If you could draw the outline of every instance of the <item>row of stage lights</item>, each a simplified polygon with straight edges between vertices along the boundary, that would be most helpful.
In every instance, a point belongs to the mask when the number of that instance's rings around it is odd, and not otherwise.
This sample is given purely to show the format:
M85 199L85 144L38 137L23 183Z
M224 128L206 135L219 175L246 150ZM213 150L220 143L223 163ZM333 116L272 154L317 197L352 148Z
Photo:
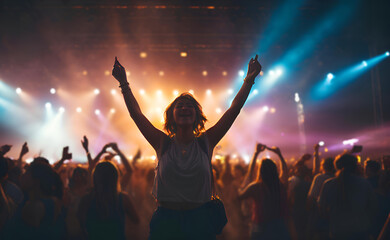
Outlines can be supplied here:
M274 107L264 106L261 108L264 112L275 113L276 111L276 109ZM52 109L52 104L49 102L48 101L45 105L45 107L47 111L51 111ZM65 112L65 108L63 107L59 107L57 112L61 114ZM78 113L82 113L83 109L80 107L78 107L74 110ZM99 115L101 114L101 110L99 109L95 109L94 113L95 115ZM222 109L220 108L216 108L215 111L217 114L221 114L222 113ZM117 113L115 108L111 108L109 112L111 114ZM161 109L159 108L158 109L161 113Z
M278 76L282 75L282 71L281 69L277 69L275 70L271 70L267 73L272 76ZM237 73L238 76L243 77L245 76L245 71L243 70L239 70ZM204 76L205 77L209 75L209 72L205 70L204 69L201 73L203 77ZM105 70L104 73L105 76L109 76L111 75L111 71L107 70ZM163 71L159 71L158 74L161 77L165 76L165 72ZM226 71L222 71L221 74L223 76L228 76L228 72ZM82 73L82 75L86 76L88 75L88 71L86 70L85 69ZM126 73L127 77L131 76L131 72L130 71L126 71ZM263 76L265 72L261 71L259 76ZM146 72L142 72L143 75L145 75L148 73Z
M274 113L276 112L275 108L266 106L264 106L262 111L267 112ZM211 89L207 89L204 93L208 96L212 96L213 92ZM101 93L100 89L95 88L92 92L96 95L98 95ZM225 91L227 95L231 95L235 92L234 91L233 89L229 89ZM181 93L177 90L173 90L172 94L175 98L176 97ZM146 91L144 89L140 89L138 93L142 96L146 95ZM163 93L164 94L162 90L156 90L155 93L158 96L163 96ZM115 89L111 89L110 91L111 95L117 95L118 91ZM57 90L54 88L52 88L48 91L52 94L56 94ZM45 106L46 106L47 109L52 109L52 106L50 102L47 102ZM17 89L16 87L16 92L19 96L22 92L22 89L18 87ZM252 92L253 95L256 95L260 92L256 89L255 88ZM222 113L222 109L217 107L216 112L217 114ZM77 109L76 107L76 112L80 113L83 111L82 110L79 106ZM66 110L62 107L60 107L59 110L60 113L62 113ZM195 94L194 90L190 89L188 92L193 95ZM99 115L100 114L100 110L96 110L94 114ZM109 113L115 113L115 109L111 109Z
M331 84L332 81L335 77L336 76L332 73L328 73L326 76L326 82L327 84ZM360 65L363 69L364 68L368 67L368 62L365 60L363 60ZM389 55L390 57L390 52L388 51L383 54L388 57Z
M274 77L278 77L282 75L283 73L282 69L278 68L280 69L271 70L267 73L271 76ZM17 95L22 93L22 89L20 87L16 87L16 91ZM238 73L239 77L244 77L245 73L242 69ZM50 88L49 92L52 94L56 94L56 92L57 92L55 88ZM100 90L95 88L94 92L96 95L100 94ZM206 89L206 94L211 95L212 91L210 89ZM208 73L208 72L203 70L202 75L207 77ZM114 95L118 92L114 89L112 89L111 92L112 95ZM174 90L173 93L176 97L179 93L178 90ZM141 89L139 94L143 95L145 94L145 90ZM158 75L163 76L164 75L164 71L160 71ZM223 76L227 76L227 72L223 70L222 74ZM229 89L227 93L232 94L233 93L233 89ZM252 92L256 95L259 92L256 89ZM190 94L194 94L194 90L189 90ZM111 74L110 73L109 71L105 71L106 76L107 75ZM83 75L87 75L87 71L83 71ZM263 71L261 71L259 75L263 76ZM158 95L161 91L162 90L157 90ZM130 74L130 72L127 72L128 77Z
M95 95L99 95L101 93L100 89L97 88L93 90L93 92ZM207 96L211 96L212 95L212 91L211 89L207 89L205 92ZM15 89L15 91L19 96L22 92L22 89L19 87ZM58 91L54 88L50 88L49 92L54 95ZM110 92L111 95L115 95L119 92L115 89L111 89ZM158 96L162 96L163 95L163 91L161 90L156 90L156 92L155 92ZM229 89L225 92L229 95L233 94L234 92L234 90L233 89ZM181 93L177 90L173 90L172 94L175 96L177 96ZM145 95L146 93L147 92L143 89L140 89L139 92L140 95ZM194 90L191 89L187 91L193 95L195 94ZM254 88L253 93L254 94L258 94L258 90Z
M51 111L52 109L52 104L49 102L48 101L45 105L45 107L47 111ZM65 112L65 108L63 107L59 107L57 112L61 114ZM82 113L83 111L84 110L80 107L78 107L74 110L78 113ZM99 109L95 109L95 112L94 110L95 115L99 115L101 114L101 110ZM111 114L112 114L116 113L116 109L112 108L111 108L109 112Z

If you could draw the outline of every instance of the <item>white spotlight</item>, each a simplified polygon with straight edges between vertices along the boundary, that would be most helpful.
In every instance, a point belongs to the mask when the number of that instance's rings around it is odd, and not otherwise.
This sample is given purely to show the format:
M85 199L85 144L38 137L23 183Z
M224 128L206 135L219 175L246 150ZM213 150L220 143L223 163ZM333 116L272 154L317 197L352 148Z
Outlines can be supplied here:
M156 93L159 97L160 96L163 94L162 91L163 90L157 90Z
M245 73L243 70L240 70L238 73L239 76L243 77Z
M112 89L111 92L112 95L116 95L117 91L114 89Z
M114 114L116 111L114 108L111 108L110 111L110 113Z
M100 110L98 109L95 110L95 115L100 115Z
M77 107L76 110L76 112L81 113L82 112L82 108L81 107Z
M296 103L297 101L297 104L300 100L299 94L297 93L295 93L295 99L294 99Z
M217 108L216 111L217 114L219 114L223 111L222 110L221 108Z
M139 92L142 96L143 95L145 94L145 90L144 89L140 89Z
M258 94L258 90L256 89L254 89L253 92L254 95L257 95Z
M55 94L56 93L56 89L55 88L51 88L50 91L51 94Z
M65 108L64 107L60 107L59 110L60 113L64 113L65 112Z
M47 102L45 105L46 109L50 109L52 106L50 102Z
M278 68L276 71L276 75L279 76L281 76L283 73L282 69Z
M362 61L362 65L365 67L367 67L367 62L366 61Z
M17 94L21 94L22 92L21 88L17 87L19 88L16 88L16 92Z
M100 90L99 89L95 89L94 92L95 96L96 95L100 94Z
M324 141L320 141L318 144L320 145L318 146L324 146L325 145Z
M267 106L263 106L263 108L262 108L264 112L268 112L269 111L269 107Z
M275 72L272 70L270 70L269 73L272 77L273 76L275 75Z
M232 89L228 89L227 93L230 95L233 94L234 90Z
M343 145L351 145L351 146L358 142L359 140L355 138L351 139L345 140L343 142Z
M189 92L190 94L194 95L194 90L190 89Z
M389 56L390 54L388 50L385 54L387 56Z
M174 96L178 96L179 95L179 91L178 90L174 90L173 93Z
M209 89L207 89L206 92L207 95L211 95L212 93L213 92Z
M334 76L332 73L328 73L327 75L327 79L331 80L332 78L333 80Z

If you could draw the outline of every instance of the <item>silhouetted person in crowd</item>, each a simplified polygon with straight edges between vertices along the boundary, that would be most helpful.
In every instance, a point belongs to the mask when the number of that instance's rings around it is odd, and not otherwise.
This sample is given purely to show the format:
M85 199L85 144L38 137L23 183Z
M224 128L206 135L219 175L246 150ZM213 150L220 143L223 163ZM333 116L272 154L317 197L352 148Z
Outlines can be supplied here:
M308 205L310 212L309 211L308 232L308 239L316 238L319 239L328 239L328 234L329 228L327 220L323 218L319 215L318 206L317 204L318 198L324 182L329 179L334 177L335 172L334 163L334 158L328 157L321 161L320 173L315 176L313 180L307 197L308 201Z
M5 231L8 227L7 224L10 224L9 221L13 214L13 213L15 206L11 198L7 195L2 186L3 186L4 181L6 181L8 169L8 160L0 154L0 236L1 238L5 238Z
M65 239L65 230L64 213L62 207L63 185L60 177L53 169L50 165L48 160L42 157L38 157L27 167L26 171L21 178L21 185L26 195L24 201L21 205L16 213L16 220L10 235L9 234L10 239Z
M111 161L103 161L97 164L93 172L93 188L90 193L83 197L79 206L79 217L82 230L85 238L90 239L125 239L125 224L126 218L135 223L139 223L139 217L129 196L120 190L119 175L117 168Z
M365 177L370 184L374 191L375 196L377 204L376 205L376 210L372 224L372 235L375 239L379 234L385 222L390 211L390 196L389 189L386 190L386 182L389 181L386 171L381 172L381 164L377 161L371 160L367 160L364 164L364 173Z
M320 173L319 173L315 176L313 180L308 194L308 198L310 198L317 202L318 197L320 193L323 183L327 180L334 177L335 172L334 163L334 158L330 157L326 158L321 161Z
M318 200L320 211L329 221L329 231L331 239L355 240L364 239L369 239L371 225L375 207L375 199L372 187L366 180L356 174L357 168L357 158L350 154L344 154L337 157L335 161L335 165L338 170L336 177L328 180L324 183Z
M366 160L364 164L364 173L365 177L369 182L374 190L376 190L379 186L379 181L381 166L379 162L372 160Z
M239 199L246 199L248 198L253 199L251 240L266 239L290 239L287 227L287 218L288 214L287 207L287 194L286 189L280 180L276 164L270 159L262 159L258 176L256 181L251 183L239 192ZM255 153L250 164L249 177L253 174L254 168L258 154L266 149L265 145L257 144ZM283 179L287 171L287 167L282 156L281 158L282 166L282 171L281 178ZM280 150L277 147L272 150L281 156Z
M86 194L89 189L89 177L88 172L85 168L81 167L75 167L70 178L66 194L67 213L66 218L67 234L67 238L71 240L82 239L83 237L81 228L80 223L78 217L78 211L79 207L82 197Z
M150 223L150 239L216 239L215 232L211 231L207 211L202 206L211 199L212 194L210 165L213 149L232 125L244 104L254 83L255 77L260 73L261 67L256 58L250 60L247 75L240 90L234 99L230 107L213 127L205 131L204 126L206 119L200 105L190 93L183 93L168 106L165 112L165 133L155 128L142 112L129 86L125 69L116 59L112 73L115 78L119 81L127 108L131 117L143 135L157 153L158 162L153 193L157 200L159 205Z
M297 239L304 239L307 233L308 222L308 218L309 214L307 206L307 196L310 189L311 182L312 178L312 171L306 166L306 162L311 159L311 154L305 154L295 163L293 168L294 174L289 180L288 189L288 196L290 212L292 223L294 231L293 233Z

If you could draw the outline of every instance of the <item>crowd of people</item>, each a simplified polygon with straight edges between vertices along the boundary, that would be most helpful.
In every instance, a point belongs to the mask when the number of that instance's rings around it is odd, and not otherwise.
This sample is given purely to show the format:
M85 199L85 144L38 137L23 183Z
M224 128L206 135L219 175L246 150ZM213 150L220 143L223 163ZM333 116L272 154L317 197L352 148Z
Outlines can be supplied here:
M218 193L225 205L228 222L218 239L388 239L390 230L388 217L390 212L390 163L387 159L383 161L367 160L363 164L359 164L355 155L348 153L344 153L335 158L320 159L319 146L315 146L313 155L305 154L292 165L287 165L279 148L257 144L251 161L248 165L242 160L232 159L229 155L213 159L213 171ZM36 157L28 165L23 158L29 151L27 143L23 145L19 156L14 159L7 155L10 145L3 145L0 149L0 194L0 239L147 239L149 235L149 223L158 204L151 193L156 167L148 161L141 161L142 157L139 150L130 162L115 143L107 143L94 158L90 154L88 140L85 136L82 141L82 145L86 152L87 164L64 162L72 157L67 147L63 149L62 159L52 165L42 156ZM266 149L274 153L275 159L258 159L259 154ZM113 160L117 154L120 158L120 164Z

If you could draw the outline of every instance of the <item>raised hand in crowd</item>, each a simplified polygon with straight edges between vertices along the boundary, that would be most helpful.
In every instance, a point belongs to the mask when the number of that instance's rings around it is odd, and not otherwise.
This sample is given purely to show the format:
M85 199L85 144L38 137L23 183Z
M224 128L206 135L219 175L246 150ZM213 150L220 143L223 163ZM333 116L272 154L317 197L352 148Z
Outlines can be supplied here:
M107 149L111 146L110 145L108 142L107 144L105 144L101 150L95 157L96 158L93 158L88 167L89 174L91 174L93 169L94 169L96 165L99 161L101 158L103 154L107 153Z
M280 179L283 184L287 184L288 180L288 168L285 160L283 156L279 147L272 146L274 147L266 147L269 151L273 152L279 157L281 164Z
M72 153L69 153L69 147L67 146L63 148L62 156L60 160L55 164L53 168L55 169L53 170L58 170L63 164L65 161L66 160L71 160L72 158Z
M256 166L257 159L258 155L266 149L266 146L260 143L257 143L256 146L253 156L249 165L248 171L244 179L243 185L240 187L244 187L254 180L253 173Z
M121 152L117 144L118 143L113 142L108 144L111 148L120 158L121 162L123 165L125 169L125 173L123 175L121 179L121 185L122 189L125 189L128 184L129 184L133 171L131 166L128 160L125 155Z
M18 167L21 167L22 165L22 160L23 156L29 152L29 149L26 141L22 146L21 151L19 155L18 161L17 161L18 163Z
M0 148L0 156L4 156L5 154L9 152L12 147L12 145L10 145L5 144L4 146L3 144Z
M137 169L137 165L138 161L141 157L141 151L139 148L133 158L132 162L132 166L135 170Z
M313 176L314 176L320 172L320 165L319 152L320 144L318 143L314 145L313 163Z

